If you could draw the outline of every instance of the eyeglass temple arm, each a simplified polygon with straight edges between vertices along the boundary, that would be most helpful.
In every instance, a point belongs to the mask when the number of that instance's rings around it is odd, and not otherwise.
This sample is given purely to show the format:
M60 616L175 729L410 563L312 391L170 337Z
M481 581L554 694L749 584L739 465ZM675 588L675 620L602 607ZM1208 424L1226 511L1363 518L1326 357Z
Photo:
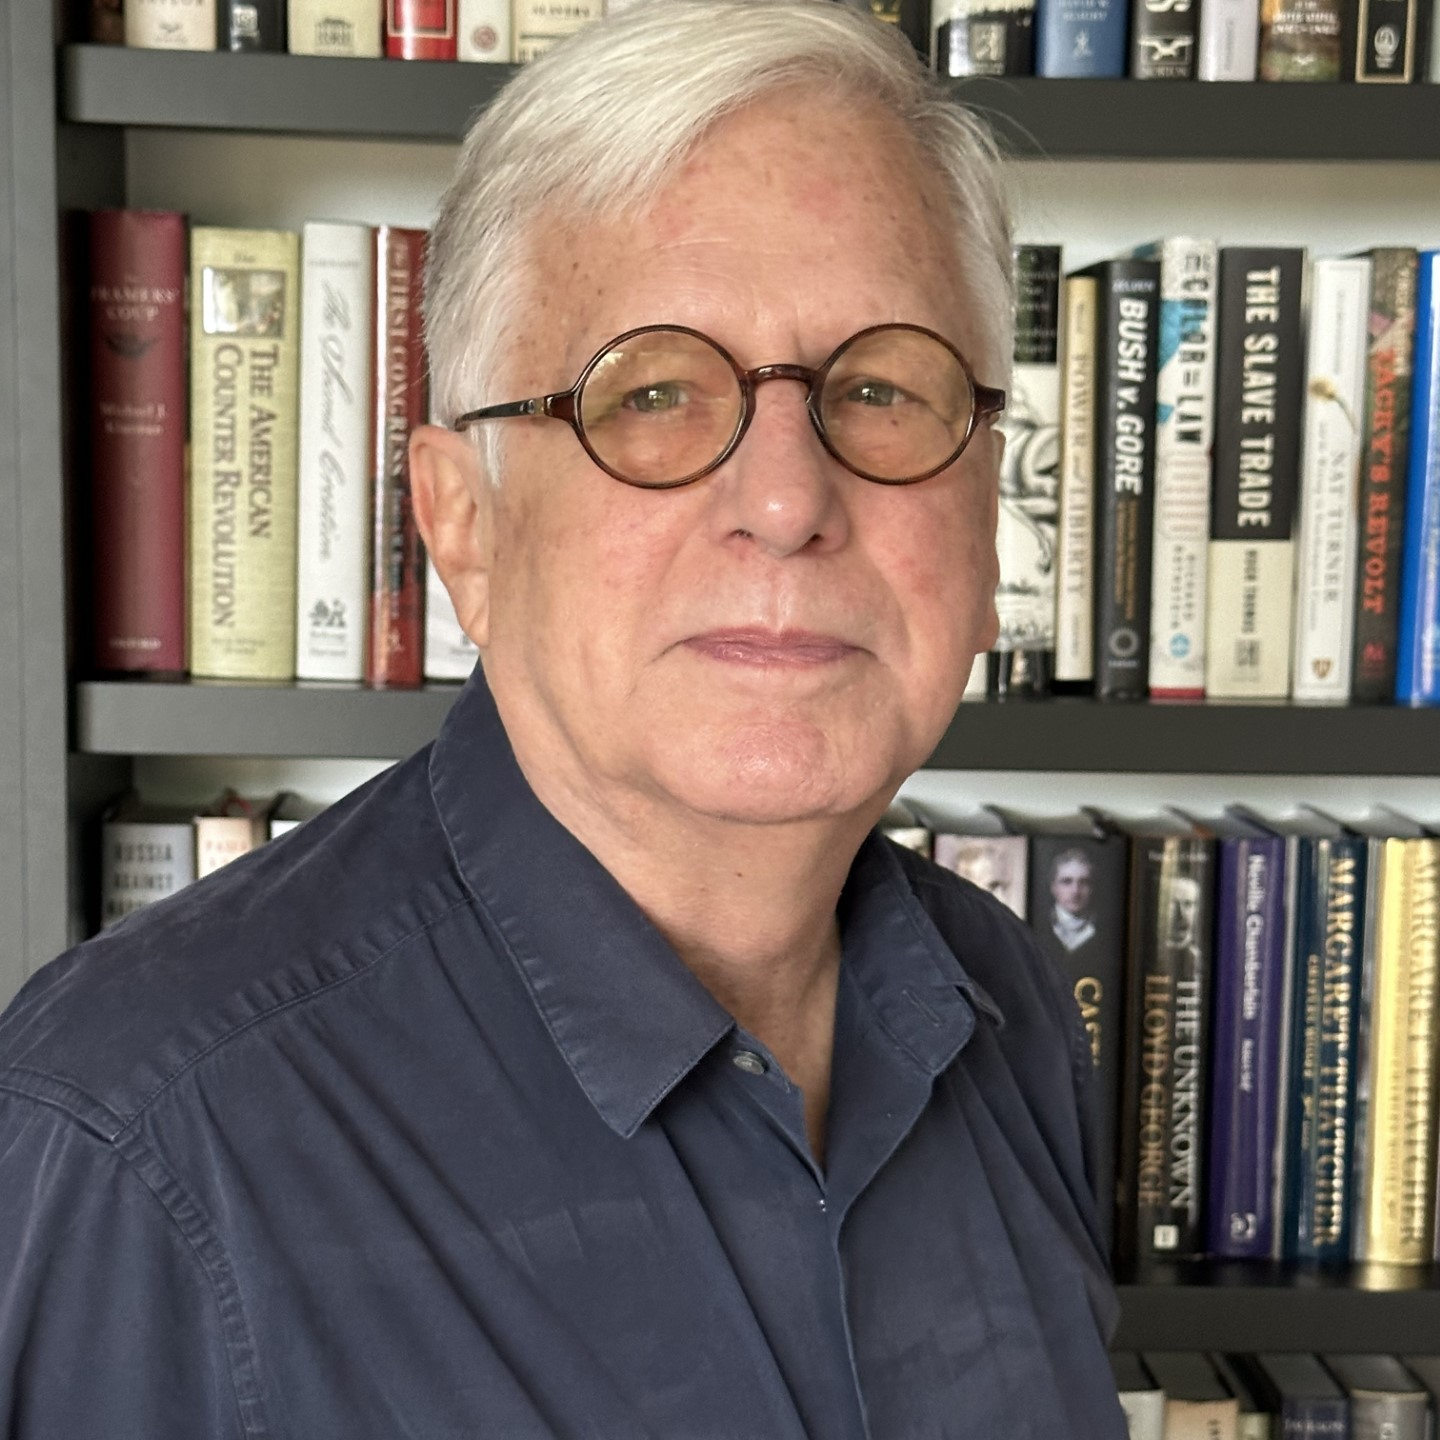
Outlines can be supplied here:
M1007 396L1004 390L986 386L976 382L973 387L975 409L977 417L997 415L1003 412L1006 406Z
M462 414L452 422L451 429L458 431L475 422L492 419L531 416L549 416L569 420L573 412L573 390L551 395L484 407Z

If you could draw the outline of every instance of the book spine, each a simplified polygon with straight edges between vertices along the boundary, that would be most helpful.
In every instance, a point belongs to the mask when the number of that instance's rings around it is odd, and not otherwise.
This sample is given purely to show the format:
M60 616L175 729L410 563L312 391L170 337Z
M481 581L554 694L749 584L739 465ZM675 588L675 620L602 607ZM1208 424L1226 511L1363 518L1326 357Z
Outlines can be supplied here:
M1103 698L1143 698L1148 684L1150 597L1150 543L1153 530L1155 395L1159 276L1158 261L1114 260L1101 266L1096 355L1096 442L1095 453L1096 535L1095 666L1097 695Z
M185 667L185 481L186 411L185 294L187 237L185 217L171 212L101 211L89 216L89 283L87 295L90 351L89 419L92 616L91 660L98 672L181 672Z
M233 52L265 51L284 52L286 42L286 17L285 0L217 0L217 48Z
M1346 0L1261 0L1258 62L1259 78L1264 81L1299 81L1334 82L1345 78Z
M1317 260L1313 265L1303 426L1292 660L1292 693L1297 700L1344 703L1350 695L1355 608L1355 561L1359 530L1359 495L1371 263L1368 258Z
M1133 851L1127 1023L1126 1096L1122 1110L1122 1179L1119 1236L1121 1252L1140 1263L1195 1257L1202 1253L1205 1239L1202 1214L1204 1105L1207 1088L1210 969L1211 872L1209 842L1199 836L1138 837Z
M1406 468L1410 435L1410 393L1414 334L1417 255L1413 249L1391 248L1372 251L1373 270L1369 313L1365 417L1363 434L1351 699L1367 703L1389 703L1394 697Z
M298 678L360 682L364 677L369 608L372 485L370 481L374 387L373 374L374 239L368 225L311 222L304 227L300 383L296 673Z
M1367 1392L1356 1389L1350 1392L1350 1428L1348 1440L1431 1440L1429 1406L1423 1395Z
M1359 83L1409 83L1414 79L1418 37L1417 0L1358 0L1354 78Z
M1214 979L1211 1115L1207 1161L1210 1171L1207 1213L1208 1250L1226 1258L1270 1258L1276 1247L1278 1221L1274 1212L1276 1159L1278 1146L1281 1040L1285 1000L1284 839L1269 837L1223 839L1219 844Z
M1190 0L1136 0L1131 8L1130 59L1130 77L1136 79L1195 79L1196 73L1197 6Z
M604 13L603 0L515 0L514 15L514 39L515 59L516 63L528 63L556 43L591 21L600 19Z
M479 656L478 648L461 627L455 615L453 604L433 564L427 555L426 568L425 640L424 677L426 681L463 681L469 678Z
M1054 473L1059 440L1060 406L1058 339L1061 252L1057 246L1019 246L1015 252L1017 307L1013 379L1002 425L1006 440L1000 475L997 544L1000 573L995 599L1000 625L996 648L1004 662L1005 652L1043 652L1044 659L1035 663L1042 680L1048 677L1054 646L1056 531Z
M1432 1260L1435 1216L1437 1080L1440 1076L1440 1012L1437 1008L1437 970L1440 966L1440 839L1387 839L1384 849L1368 1061L1369 1115L1368 1144L1362 1162L1359 1256L1368 1263L1423 1266Z
M461 61L476 62L510 63L513 55L512 9L510 0L458 0L458 57Z
M257 822L248 815L202 815L196 817L194 824L196 856L196 879L202 879L258 846L264 839Z
M191 825L132 821L106 821L102 827L102 925L108 927L134 911L178 891L196 878L195 836Z
M973 0L954 0L942 9L938 4L933 13L932 47L933 67L942 76L953 78L975 75L1018 76L1034 74L1034 2L1003 5Z
M1217 348L1217 393L1207 606L1207 696L1214 698L1285 698L1289 689L1292 609L1293 525L1299 444L1302 370L1301 325L1304 254L1301 250L1227 248L1221 251Z
M382 12L377 0L288 0L288 48L291 54L323 55L376 58L382 54Z
M1205 0L1200 9L1198 35L1197 78L1203 81L1254 81L1257 75L1259 15L1259 0Z
M1063 386L1057 561L1055 681L1066 684L1088 684L1093 681L1094 569L1095 350L1098 283L1094 276L1076 275L1064 281Z
M192 50L214 50L217 45L217 23L216 0L124 0L124 43L130 47Z
M90 42L100 44L123 44L125 39L124 22L124 9L122 0L90 0L87 13L86 33Z
M1290 1040L1285 1147L1286 1188L1283 1253L1287 1259L1328 1263L1349 1259L1353 1205L1351 1179L1354 1162L1357 1027L1365 885L1365 844L1357 839L1317 837L1301 840L1296 901L1298 916L1292 985L1294 1016Z
M367 680L376 686L415 687L423 683L424 632L423 628L424 554L412 507L408 450L409 432L425 421L427 410L426 366L421 329L421 305L425 231L382 226L375 229L375 379L373 479L374 484L370 635Z
M453 60L457 58L458 49L456 0L385 0L384 52L387 58L409 60Z
M1396 697L1401 704L1424 705L1440 703L1440 251L1426 251L1419 257L1416 299L1416 325L1403 558L1399 608Z
M1217 247L1212 241L1174 238L1160 246L1160 306L1156 396L1155 465L1149 689L1152 695L1165 698L1203 698L1205 675L1206 575L1210 524L1211 450L1213 445Z
M294 675L298 376L298 235L286 232L198 228L192 232L191 382L192 460L190 491L190 670L197 676L225 679L290 679Z
M1122 77L1125 73L1128 8L1118 0L1038 0L1036 19L1036 75L1054 78Z
M1280 1414L1280 1440L1350 1440L1349 1405L1347 1399L1313 1396L1291 1396L1285 1398Z

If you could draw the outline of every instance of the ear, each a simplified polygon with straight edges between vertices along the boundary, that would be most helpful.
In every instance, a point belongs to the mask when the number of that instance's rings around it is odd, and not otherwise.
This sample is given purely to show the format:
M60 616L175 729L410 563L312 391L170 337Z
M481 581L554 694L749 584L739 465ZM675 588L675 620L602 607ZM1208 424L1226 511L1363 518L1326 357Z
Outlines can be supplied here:
M493 552L493 518L491 493L472 442L465 436L435 425L422 425L413 431L408 444L413 509L424 543L449 594L462 629L483 651L488 644L490 575Z

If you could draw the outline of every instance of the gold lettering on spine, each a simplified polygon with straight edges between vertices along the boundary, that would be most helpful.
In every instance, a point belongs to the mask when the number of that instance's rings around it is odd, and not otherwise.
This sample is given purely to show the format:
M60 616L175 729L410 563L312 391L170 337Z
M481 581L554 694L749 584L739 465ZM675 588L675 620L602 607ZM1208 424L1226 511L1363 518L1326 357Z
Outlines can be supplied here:
M211 568L211 625L218 629L234 629L236 621L238 507L241 473L234 468L236 456L238 395L244 376L245 354L234 342L218 345L214 353L212 379L212 512L210 534Z
M1316 1245L1337 1244L1345 1222L1346 1181L1350 1149L1350 1117L1346 1103L1351 1063L1351 1008L1353 1003L1356 899L1356 865L1352 856L1338 856L1328 865L1324 951L1318 961L1320 984L1316 1064L1313 1083L1315 1099L1315 1133L1309 1152L1313 1157L1314 1176L1311 1194L1310 1230Z
M1171 980L1167 975L1149 974L1144 977L1142 1018L1141 1069L1143 1079L1139 1096L1139 1157L1137 1173L1137 1198L1140 1206L1160 1206L1165 1202L1166 1145L1172 1022L1174 1002Z
M1413 841L1409 879L1410 893L1403 1074L1399 1224L1399 1241L1408 1256L1413 1251L1418 1262L1427 1259L1432 1239L1434 1207L1437 965L1440 923L1440 841Z

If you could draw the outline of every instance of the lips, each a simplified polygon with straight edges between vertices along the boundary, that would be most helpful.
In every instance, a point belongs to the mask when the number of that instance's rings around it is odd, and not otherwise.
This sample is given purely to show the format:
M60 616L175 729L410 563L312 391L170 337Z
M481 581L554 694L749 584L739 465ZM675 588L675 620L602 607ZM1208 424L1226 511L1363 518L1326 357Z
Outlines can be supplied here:
M731 664L757 666L819 666L837 663L859 652L860 648L836 637L821 633L796 630L773 631L760 628L741 628L712 631L692 637L685 642L686 647L711 659Z

